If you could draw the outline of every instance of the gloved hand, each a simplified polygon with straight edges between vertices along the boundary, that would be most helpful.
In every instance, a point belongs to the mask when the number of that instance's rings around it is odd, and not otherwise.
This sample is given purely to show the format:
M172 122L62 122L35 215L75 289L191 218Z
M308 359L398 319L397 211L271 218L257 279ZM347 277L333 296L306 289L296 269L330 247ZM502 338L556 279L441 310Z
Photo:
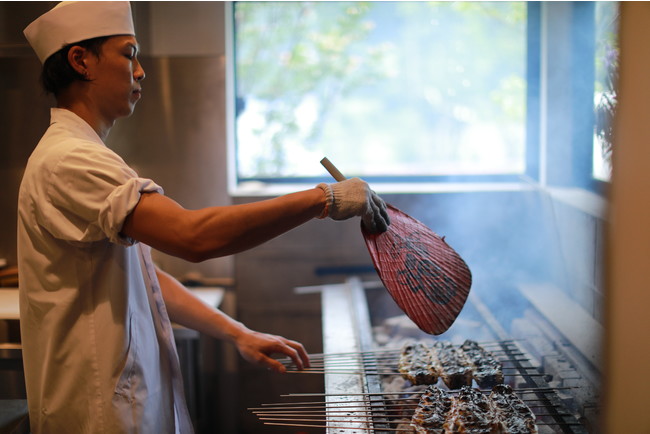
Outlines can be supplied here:
M344 220L356 216L360 216L365 227L371 232L376 233L385 232L390 222L385 203L375 192L371 190L366 182L358 178L352 178L332 184L321 183L317 186L325 191L327 199L327 205L324 213L321 218L329 217L335 220Z

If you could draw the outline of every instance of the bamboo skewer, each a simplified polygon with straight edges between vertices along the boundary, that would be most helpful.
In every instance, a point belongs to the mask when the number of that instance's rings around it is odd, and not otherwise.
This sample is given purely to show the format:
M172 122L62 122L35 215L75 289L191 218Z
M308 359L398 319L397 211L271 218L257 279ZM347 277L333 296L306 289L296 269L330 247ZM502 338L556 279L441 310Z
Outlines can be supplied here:
M387 353L379 350L375 353L369 352L347 353L331 354L327 356L317 357L312 354L308 355L311 361L319 361L346 360L383 360L398 361L401 354L401 350L394 353ZM500 351L490 350L491 353L497 355L502 354L506 354L509 356L522 356L526 354L520 351ZM277 360L283 363L291 363L291 358L278 358Z
M417 406L417 403L409 404L397 404L394 402L413 401L419 401L420 397L419 396L390 399L384 399L383 402L379 401L353 400L336 402L314 401L306 402L282 403L262 404L262 407L252 407L247 409L250 411L283 410L288 408L291 409L335 408L346 408L351 409L356 408L379 407L402 407ZM538 399L531 399L521 398L525 402L530 402L543 401ZM560 407L559 405L551 404L543 404L544 407ZM339 405L342 404L352 404L359 403L358 405ZM537 405L532 406L537 408Z
M338 412L333 413L329 412L325 414L311 413L301 413L297 414L293 413L258 413L257 415L259 420L276 420L283 418L286 420L305 420L302 418L313 417L323 418L328 415L328 421L330 415L341 413L344 416L350 413ZM355 416L363 415L376 418L380 418L388 416L390 414L379 413L375 413L368 411L359 411L355 412ZM568 413L532 413L537 417L545 417L554 416L561 417L572 416ZM406 417L408 416L401 413L394 412L394 416L401 416ZM311 422L316 422L312 420Z
M350 355L343 357L331 357L327 359L315 359L310 356L310 362L311 368L351 367L371 367L387 369L392 369L399 363L399 356L363 356L358 353L350 353ZM495 357L501 364L517 364L531 361L526 357L516 357L516 356L525 354L509 352L506 357ZM295 368L295 366L289 358L277 359L285 366L289 368ZM530 369L533 367L509 366L504 366L503 369ZM297 372L304 372L305 370Z
M420 393L416 391L408 392L410 391L385 391L381 392L371 392L349 393L301 393L281 394L280 397L312 397L335 396L340 396L344 397L349 396L376 396L389 395L414 394ZM549 393L553 393L558 390L568 390L577 388L577 386L563 386L559 387L538 387L520 388L514 389L515 392L522 393L532 393L536 392ZM447 392L455 393L455 390L451 390Z
M389 366L391 367L398 364L400 358L394 358L344 358L333 360L314 360L310 359L310 365L318 367L327 366L348 365L352 365L356 366L361 364L365 366ZM528 358L496 358L501 363L508 363L527 362L531 360ZM287 360L281 359L280 362L287 366L295 366L291 360Z
M323 414L319 413L255 413L260 420L270 420L280 418L287 418L284 420L296 420L303 417L319 417L339 415L349 415L349 412L331 412L331 411ZM380 412L365 411L355 411L355 416L361 416L378 418L391 416L400 417L398 416L408 417L402 413L396 410L388 413ZM568 413L546 413L534 412L533 414L537 417L567 417L572 415ZM394 421L386 423L396 423Z
M358 430L369 431L373 431L376 429L372 427L343 426L325 425L297 424L279 423L265 422L264 425L280 426L303 427L323 428L338 429ZM558 422L548 422L550 423L541 422L536 425L545 426L553 426L558 425L567 427L574 426L580 426L579 423L564 422L566 423ZM409 428L390 428L390 431L397 432L414 432Z
M356 352L340 353L309 354L310 359L317 360L323 360L335 358L371 358L375 357L384 358L397 358L401 355L402 349L378 349L374 350ZM503 348L497 349L485 349L494 354L500 354L504 353L506 354L523 355L525 354L516 347L510 349ZM284 357L277 360L291 360L288 358Z
M265 422L264 425L281 426L302 427L309 428L307 427L320 428L341 429L352 430L373 431L376 429L372 427L343 426L325 425L297 424L277 423L269 422ZM556 425L568 427L573 426L582 426L578 423L564 422L566 423L558 422L548 422L550 423L541 422L536 425L543 426L556 426ZM395 432L408 432L413 433L412 429L408 428L391 428L388 430Z
M410 428L398 429L399 424L410 423L409 415L418 404L420 397L416 392L410 397L387 398L383 395L401 395L407 392L393 392L362 393L350 394L303 393L280 395L286 397L302 397L315 396L319 397L338 396L356 396L365 399L336 402L314 401L266 404L262 407L254 408L249 408L259 419L264 425L314 427L336 429L344 429L368 431L380 431L388 430L392 432L411 431ZM565 422L561 421L549 422L538 419L544 417L569 417L573 415L566 413L551 410L561 406L548 403L538 406L530 404L543 400L537 398L531 399L521 398L534 409L537 426L581 426L575 422ZM553 392L561 388L524 388L516 391L524 394L539 392L544 393ZM366 399L375 396L383 396L380 401ZM346 419L346 415L362 419L359 421ZM374 428L373 421L382 426L384 428Z
M401 351L401 348L380 348L371 350L359 352L347 352L325 353L314 353L310 355L317 356L323 356L347 354L372 353L378 352L393 351L397 352ZM500 346L507 345L512 343L521 341L521 339L503 339L505 340L489 341L483 341L477 342L482 346Z
M279 423L265 422L264 424L268 425L281 426L304 427L324 428L337 429L345 429L358 430L373 431L376 429L372 427L343 426L323 425L299 424L287 424ZM393 428L389 429L392 431L409 432L413 431L410 429Z
M309 369L305 370L286 371L287 374L337 374L357 375L361 374L370 375L400 375L400 372L367 371L369 370L350 371L340 370L330 370L326 369L322 370L313 370ZM503 375L506 377L520 377L524 376L529 377L543 377L547 374L539 373L524 373L520 372L512 373L508 373L504 372ZM529 369L536 369L534 368L526 368Z
M311 394L300 394L280 395L283 397L328 397L333 396L352 397L354 396L363 398L374 397L384 397L380 400L355 399L343 401L316 401L284 402L261 404L261 407L253 407L247 409L250 411L282 411L300 409L312 410L316 408L322 408L326 410L330 408L342 409L367 408L380 407L378 408L395 407L415 407L420 398L420 394L416 392L410 392L412 396L402 396L394 398L387 398L383 395L402 395L409 392L378 392L376 393L338 394L323 394L319 393ZM520 389L515 391L523 394L538 393L551 393L561 388L530 388L528 389ZM532 398L521 397L522 401L527 402L544 402L545 400L536 397ZM531 405L534 407L545 407L549 408L560 407L557 405L546 402L542 405ZM413 400L412 404L404 403Z
M402 348L380 348L371 350L356 352L321 353L315 353L309 354L310 359L314 360L343 357L354 357L358 358L375 357L381 354L389 356L398 356L401 354ZM515 339L506 339L508 340L496 341L489 341L477 342L484 347L491 347L495 346L498 348L493 350L492 349L488 350L493 353L501 353L505 352L511 354L523 355L514 344L515 342L520 341ZM290 358L277 359L283 362L290 362ZM516 352L509 351L508 348L512 344Z
M326 416L331 417L337 417L349 415L349 412L333 412L330 411L322 413L295 413L291 412L287 413L256 413L259 419L268 418L275 418L282 417L286 418L315 417L322 417ZM402 412L395 411L386 413L382 412L375 412L368 410L355 411L355 416L378 417L386 417L391 416L396 417L402 415Z

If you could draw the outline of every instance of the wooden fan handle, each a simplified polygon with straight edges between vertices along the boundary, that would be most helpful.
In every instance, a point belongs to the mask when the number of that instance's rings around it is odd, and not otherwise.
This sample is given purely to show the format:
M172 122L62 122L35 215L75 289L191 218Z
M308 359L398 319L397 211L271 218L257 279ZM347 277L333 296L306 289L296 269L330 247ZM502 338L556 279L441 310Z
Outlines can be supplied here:
M333 177L336 181L342 181L346 180L346 177L335 167L333 163L331 163L327 157L324 157L320 162Z

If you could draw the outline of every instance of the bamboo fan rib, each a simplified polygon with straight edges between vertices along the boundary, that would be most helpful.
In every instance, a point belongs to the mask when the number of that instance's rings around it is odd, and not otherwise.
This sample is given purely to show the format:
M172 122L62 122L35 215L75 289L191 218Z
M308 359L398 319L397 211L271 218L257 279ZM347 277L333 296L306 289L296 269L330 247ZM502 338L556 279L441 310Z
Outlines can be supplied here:
M389 293L396 303L419 328L427 333L437 335L447 330L453 323L465 304L472 282L471 273L463 259L446 243L444 239L417 220L407 215L395 207L388 205L388 212L391 219L391 225L388 231L382 234L372 234L362 229L365 241L376 270Z

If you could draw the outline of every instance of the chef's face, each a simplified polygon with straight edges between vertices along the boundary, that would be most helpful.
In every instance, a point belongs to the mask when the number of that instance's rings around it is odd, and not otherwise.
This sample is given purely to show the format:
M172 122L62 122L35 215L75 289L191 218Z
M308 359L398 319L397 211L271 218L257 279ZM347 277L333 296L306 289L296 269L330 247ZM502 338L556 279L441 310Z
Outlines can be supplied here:
M125 36L114 36L107 39L102 46L99 58L92 55L87 57L87 67L89 82L89 93L106 118L114 120L120 117L129 116L133 111L137 102L141 96L141 82L145 76L144 71L137 58L138 50L138 43L134 36L123 35Z

